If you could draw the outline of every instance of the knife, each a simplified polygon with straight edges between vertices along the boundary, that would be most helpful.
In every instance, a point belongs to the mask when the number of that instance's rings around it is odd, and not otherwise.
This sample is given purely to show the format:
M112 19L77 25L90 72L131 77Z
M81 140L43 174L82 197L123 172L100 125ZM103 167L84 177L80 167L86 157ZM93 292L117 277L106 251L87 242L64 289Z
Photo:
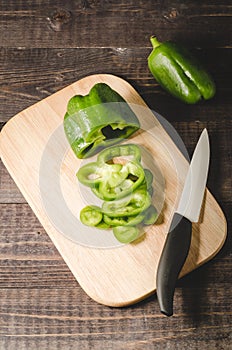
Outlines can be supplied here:
M161 312L167 316L172 316L173 312L173 301L176 283L180 272L188 255L191 242L192 228L192 222L198 222L205 190L208 172L210 152L209 141L207 130L204 129L199 139L193 154L179 202L178 206L173 216L171 223L161 255L158 266L156 281L157 297Z

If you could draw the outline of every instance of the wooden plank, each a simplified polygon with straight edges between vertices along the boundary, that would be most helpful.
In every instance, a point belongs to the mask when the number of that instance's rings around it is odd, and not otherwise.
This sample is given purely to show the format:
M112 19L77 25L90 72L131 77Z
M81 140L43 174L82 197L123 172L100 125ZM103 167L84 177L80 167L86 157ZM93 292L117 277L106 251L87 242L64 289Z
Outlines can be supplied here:
M213 350L218 350L218 343L222 349L229 350L231 330L230 326L231 320L231 308L229 304L225 305L224 300L230 300L231 296L228 289L214 286L211 290L206 287L200 295L197 288L184 290L184 304L182 292L177 288L176 295L176 312L170 323L160 315L156 300L145 302L133 308L116 309L112 310L107 307L95 303L85 296L80 288L64 290L50 289L29 290L10 289L0 291L1 307L0 315L3 321L0 332L0 345L2 349L7 350L14 349L27 350L29 345L31 350L40 349L72 349L77 348L82 350L97 349L121 349L161 349L165 348L182 350L188 347L195 349L200 348L204 349L208 347Z
M193 106L186 105L168 95L156 82L149 71L147 65L147 58L151 50L147 48L119 49L108 48L94 49L29 49L1 48L0 55L0 122L6 122L11 117L20 111L85 76L97 73L108 73L120 76L132 84L151 108L161 113L170 121L201 120L208 121L212 118L218 120L230 119L232 111L231 104L231 69L232 49L210 49L194 50L194 54L199 58L212 74L216 82L217 92L214 99L206 102L202 102Z
M23 196L8 172L0 159L0 203L24 203L26 202Z
M5 47L110 47L130 47L149 46L149 37L154 34L158 35L162 40L173 39L195 45L202 45L210 47L231 45L231 8L227 1L222 2L214 1L199 3L180 1L150 1L142 0L136 7L133 0L120 0L116 2L100 0L92 0L78 1L72 0L65 3L60 0L55 2L51 0L43 1L39 0L23 2L17 2L13 0L2 0L1 4L0 17L0 30L2 34L0 40L0 46Z
M65 111L68 99L75 93L86 94L96 82L105 82L118 92L130 103L135 103L145 106L139 95L126 81L111 75L95 75L81 80L16 116L5 126L1 135L2 157L10 172L26 198L76 278L86 292L95 300L101 303L113 306L128 305L144 298L155 290L155 281L154 276L164 241L169 220L177 199L176 191L179 186L183 186L185 176L188 167L186 162L161 126L151 113L139 110L141 129L149 128L149 133L139 132L133 138L133 142L144 145L155 158L162 172L165 176L165 204L163 212L163 222L159 225L150 227L144 239L136 244L126 245L116 249L113 241L109 242L111 249L97 249L92 247L93 232L89 229L83 234L84 227L76 228L75 235L80 231L78 242L83 244L75 244L60 233L57 224L51 224L51 218L45 208L41 198L41 190L39 184L41 164L45 146L58 126L62 124L62 117ZM181 275L193 270L214 256L220 249L226 237L226 225L224 216L219 206L210 193L206 191L203 214L200 223L193 225L193 238L189 255ZM64 197L68 200L73 212L83 207L82 198L79 192L74 194L76 184L73 176L80 165L80 161L70 152L63 162L61 168L57 162L52 165L52 170L46 177L52 175L53 183L55 174L61 172L60 182L64 181L62 189ZM57 151L59 156L62 151L62 133L56 146L48 147L49 153L49 165ZM52 202L58 216L65 224L66 231L69 220L62 208L59 208L59 199ZM172 154L175 160L174 164L157 140L157 136ZM97 232L95 239L114 237L107 234ZM154 127L155 123L155 137L149 136ZM46 190L46 197L53 190L49 184L49 192ZM83 241L89 236L90 242ZM105 241L98 244L103 247ZM64 174L61 169L66 169ZM177 167L178 173L174 173Z

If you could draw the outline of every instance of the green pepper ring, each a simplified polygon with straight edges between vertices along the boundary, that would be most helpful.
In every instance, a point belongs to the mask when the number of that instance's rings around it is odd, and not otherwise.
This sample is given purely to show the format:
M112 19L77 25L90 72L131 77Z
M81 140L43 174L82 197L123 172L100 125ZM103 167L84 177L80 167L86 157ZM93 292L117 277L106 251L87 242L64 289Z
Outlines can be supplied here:
M144 211L149 207L151 203L151 199L150 195L147 191L143 190L138 190L124 198L110 202L105 201L102 205L102 210L103 214L105 214L111 217L112 217L135 216ZM133 202L136 203L133 209ZM136 196L138 197L136 202ZM128 205L131 204L130 206Z
M144 216L142 213L134 216L122 217L111 217L105 214L103 214L103 221L111 227L120 226L134 226L140 223L144 220Z
M128 162L125 166L129 166L129 174L136 176L137 178L130 187L127 188L123 190L120 190L122 184L123 186L123 182L113 189L102 181L99 185L98 187L92 188L93 193L99 197L99 198L107 201L111 201L119 199L125 197L130 194L134 192L142 183L144 180L144 170L140 164L136 162Z
M140 148L135 144L127 144L125 145L121 145L109 147L104 150L100 152L97 158L97 162L100 163L106 163L110 160L111 160L115 157L132 156L134 161L140 162L141 160L141 155Z
M104 167L100 166L98 162L92 162L84 165L79 169L76 175L79 181L83 184L89 187L94 188L97 186L102 182L103 182L105 177L104 174L110 173L109 176L112 176L112 173L120 172L121 168L122 170L122 165L120 164L115 164L111 165L105 164Z

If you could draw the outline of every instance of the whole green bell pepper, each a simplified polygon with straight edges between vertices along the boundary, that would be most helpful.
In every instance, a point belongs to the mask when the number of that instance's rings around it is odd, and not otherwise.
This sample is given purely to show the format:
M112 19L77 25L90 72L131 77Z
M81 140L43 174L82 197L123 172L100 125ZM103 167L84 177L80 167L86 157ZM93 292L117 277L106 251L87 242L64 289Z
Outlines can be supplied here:
M64 117L64 130L67 138L75 154L79 158L87 158L98 152L100 148L115 144L130 136L132 134L139 129L140 125L136 116L132 110L123 98L119 94L104 83L98 83L93 86L88 95L76 95L69 100L66 113Z
M150 40L153 46L153 50L148 58L148 65L151 72L159 84L170 93L174 96L187 103L192 104L198 102L201 98L208 99L212 98L215 93L215 85L209 74L204 70L196 59L185 49L172 42L168 42L160 43L154 35Z

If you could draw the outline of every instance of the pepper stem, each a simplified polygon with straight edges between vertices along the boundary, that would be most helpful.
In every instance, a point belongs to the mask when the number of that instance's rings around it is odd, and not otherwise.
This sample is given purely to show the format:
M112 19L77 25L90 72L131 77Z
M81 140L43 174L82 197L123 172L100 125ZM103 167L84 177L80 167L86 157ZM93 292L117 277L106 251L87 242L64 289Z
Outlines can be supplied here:
M155 36L151 36L150 39L150 41L154 49L160 45L161 44L157 39Z

